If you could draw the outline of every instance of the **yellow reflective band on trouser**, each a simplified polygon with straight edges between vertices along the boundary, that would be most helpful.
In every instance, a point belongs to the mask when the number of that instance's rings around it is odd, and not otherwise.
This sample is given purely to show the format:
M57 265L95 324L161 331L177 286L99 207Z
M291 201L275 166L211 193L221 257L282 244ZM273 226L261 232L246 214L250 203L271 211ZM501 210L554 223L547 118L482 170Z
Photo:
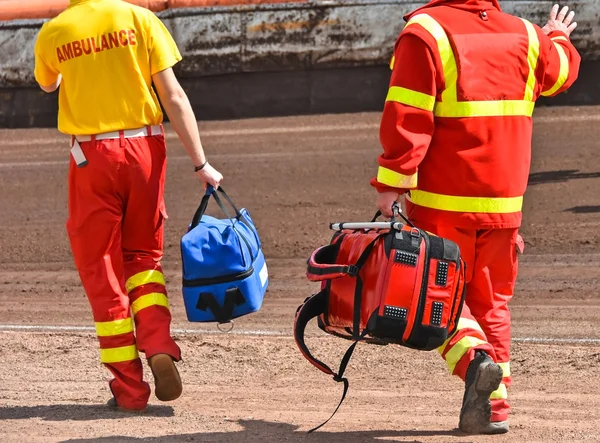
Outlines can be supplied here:
M503 372L503 377L511 377L510 364L509 362L499 362L498 365L502 368Z
M392 86L389 90L386 98L386 102L393 101L391 102L396 102L410 106L427 111L433 111L436 103L436 98L433 96L418 92L419 91L410 90L402 87Z
M129 278L126 283L126 289L128 293L134 289L141 286L146 284L155 283L165 285L165 281L164 276L160 271L154 270L148 270L136 274Z
M389 65L391 71L392 69L393 71L395 64L395 58L394 54L391 58Z
M544 96L550 96L557 92L565 83L568 78L569 74L569 63L568 58L564 49L561 45L557 43L553 43L559 54L560 62L560 69L559 76L556 82L552 88L547 91L543 91L541 95Z
M100 337L115 336L128 333L135 331L134 330L133 322L131 316L129 318L107 322L96 322L95 324L97 335Z
M458 332L465 329L472 329L482 333L484 335L483 331L480 326L476 321L471 319L460 318L456 329L454 333L438 348L438 351L441 355L445 349L447 345Z
M525 101L533 102L534 98L536 82L536 77L535 72L537 68L540 50L540 45L537 33L533 25L529 21L522 19L527 29L529 42L528 49L528 55L527 59L529 67L528 79L524 96Z
M505 384L501 383L496 391L492 392L490 396L490 400L497 399L507 399L508 397L507 389Z
M494 213L498 214L519 212L522 209L523 197L501 198L471 197L451 196L416 190L412 190L407 198L414 204L434 209L456 212L487 213Z
M466 336L461 339L455 344L452 347L445 355L445 360L450 373L453 374L456 366L462 357L472 348L479 345L487 343L485 341L475 337ZM446 345L445 343L437 350L442 354Z
M387 168L383 167L378 167L377 181L380 183L391 187L398 188L413 188L417 186L418 177L417 173L409 176L401 174Z
M167 295L160 293L151 293L140 297L134 301L131 305L131 310L134 316L136 314L141 310L151 306L162 306L169 309L168 300Z
M456 102L436 102L434 110L434 116L439 117L459 118L478 117L509 116L524 116L531 117L534 111L535 103L530 101L516 100L502 100L498 101L478 101Z
M457 327L457 332L458 330L467 329L471 329L476 330L483 333L483 331L477 321L470 319L460 318Z
M102 363L116 363L130 361L137 359L139 356L138 351L136 345L132 345L116 348L100 349L100 357Z
M444 29L437 21L427 14L417 14L409 20L405 28L414 24L418 24L428 31L437 42L443 68L443 73L445 81L445 89L442 93L442 101L446 102L457 101L457 92L458 72L456 60L448 37Z

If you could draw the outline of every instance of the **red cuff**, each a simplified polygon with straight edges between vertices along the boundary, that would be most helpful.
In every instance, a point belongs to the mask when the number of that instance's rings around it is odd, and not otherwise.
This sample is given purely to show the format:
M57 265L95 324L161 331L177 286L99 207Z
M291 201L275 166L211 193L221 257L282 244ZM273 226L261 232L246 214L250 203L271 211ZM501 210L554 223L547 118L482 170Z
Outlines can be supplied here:
M548 37L552 39L552 38L562 36L566 38L570 41L570 37L565 33L563 31L555 30L553 31L551 31L548 35Z

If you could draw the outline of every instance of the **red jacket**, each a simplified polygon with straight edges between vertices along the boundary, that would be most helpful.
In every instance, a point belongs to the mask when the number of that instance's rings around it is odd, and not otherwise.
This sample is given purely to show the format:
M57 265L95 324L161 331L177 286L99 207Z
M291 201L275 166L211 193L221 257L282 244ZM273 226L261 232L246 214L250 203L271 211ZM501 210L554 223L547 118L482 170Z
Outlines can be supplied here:
M380 157L378 175L371 182L379 192L394 190L402 193L407 191L407 213L415 222L424 221L468 228L504 228L520 226L522 202L530 169L533 107L540 95L553 96L567 90L577 78L580 56L565 34L557 31L547 36L539 27L517 17L503 13L495 0L435 0L407 16L408 22L397 41L391 65L392 71L390 86L381 121L380 138L384 151Z

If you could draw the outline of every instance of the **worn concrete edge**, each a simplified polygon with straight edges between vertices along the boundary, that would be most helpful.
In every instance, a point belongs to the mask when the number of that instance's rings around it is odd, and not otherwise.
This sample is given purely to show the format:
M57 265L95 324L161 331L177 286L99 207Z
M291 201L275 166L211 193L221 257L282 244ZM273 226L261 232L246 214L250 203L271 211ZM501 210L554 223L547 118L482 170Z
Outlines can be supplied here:
M349 7L369 5L397 5L415 3L415 0L372 0L350 1L337 0L317 1L314 0L306 2L245 5L223 6L212 6L193 8L184 8L168 9L154 13L160 18L165 19L201 15L212 15L216 13L222 14L257 11L285 11L303 9L328 8L335 7ZM45 18L43 19L25 19L6 21L0 21L0 29L31 28L39 28L51 18ZM530 0L514 0L517 1L532 1Z

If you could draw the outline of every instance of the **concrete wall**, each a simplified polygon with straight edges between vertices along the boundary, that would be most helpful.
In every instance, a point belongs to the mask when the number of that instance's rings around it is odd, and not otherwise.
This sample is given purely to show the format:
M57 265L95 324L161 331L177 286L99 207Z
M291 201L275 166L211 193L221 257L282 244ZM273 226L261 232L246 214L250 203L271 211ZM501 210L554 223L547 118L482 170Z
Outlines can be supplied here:
M202 119L311 112L380 109L390 73L385 67L390 58L394 42L405 23L401 16L427 2L403 0L332 0L307 3L216 8L176 9L158 13L175 38L185 60L175 68ZM33 48L36 36L43 21L0 22L0 126L54 125L56 98L36 91L33 76ZM595 78L600 54L600 0L570 1L570 6L576 10L579 26L572 38L585 60L583 77ZM524 17L540 25L544 23L552 3L548 1L501 0L504 11ZM547 103L589 103L600 101L599 93L587 86L579 90L575 89L568 95ZM340 94L335 93L346 82L357 85L358 89L341 88Z

